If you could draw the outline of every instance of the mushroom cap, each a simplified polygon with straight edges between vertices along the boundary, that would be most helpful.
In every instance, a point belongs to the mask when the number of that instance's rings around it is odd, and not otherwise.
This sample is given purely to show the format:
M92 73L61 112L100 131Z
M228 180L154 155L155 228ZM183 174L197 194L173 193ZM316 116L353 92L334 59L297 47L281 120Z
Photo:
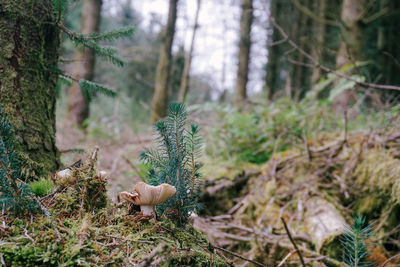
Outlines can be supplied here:
M161 204L172 196L176 193L176 189L174 186L167 184L163 184L156 186L152 186L147 184L143 182L140 182L135 185L134 189L137 193L121 192L120 195L122 198L136 205L154 205Z

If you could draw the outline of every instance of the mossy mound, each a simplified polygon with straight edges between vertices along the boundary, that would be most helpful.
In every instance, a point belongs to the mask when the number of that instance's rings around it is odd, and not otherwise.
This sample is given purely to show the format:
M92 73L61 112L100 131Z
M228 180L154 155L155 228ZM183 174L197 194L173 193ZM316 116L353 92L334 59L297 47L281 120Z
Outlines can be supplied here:
M164 266L227 266L226 262L219 256L213 252L206 238L191 226L178 227L162 216L159 221L141 221L135 212L124 206L109 203L106 196L106 180L95 168L95 157L91 157L86 164L79 167L71 168L71 175L56 180L56 188L52 194L42 198L42 203L52 216L36 214L25 217L17 217L12 214L4 213L0 216L3 224L0 228L0 264L7 266L125 266L138 264L145 266L151 265Z
M400 136L397 132L375 133L350 132L345 135L320 134L319 138L306 140L303 146L276 153L267 163L259 167L258 174L248 179L236 192L234 201L228 206L223 206L222 213L217 209L207 218L199 218L196 223L196 227L206 234L213 243L239 254L245 258L255 260L267 266L276 266L284 260L286 266L299 266L298 254L292 252L293 248L282 223L282 218L286 221L296 243L311 266L343 266L343 246L340 242L345 224L352 224L352 216L363 215L370 223L374 223L374 236L367 242L371 242L371 261L381 264L400 250L399 239L400 207L400 162L399 158ZM214 194L213 199L229 194L231 187ZM240 265L246 262L237 257L234 263ZM219 186L209 182L215 189ZM212 207L218 207L211 202Z
M166 221L153 223L149 222L136 222L133 215L123 215L124 211L116 208L106 208L93 215L86 214L84 218L74 217L65 217L54 214L52 219L37 215L31 218L17 218L7 217L8 221L13 221L1 234L0 249L1 260L8 266L49 266L53 265L62 266L84 266L125 265L138 264L142 262L159 262L158 266L223 266L227 265L221 258L210 251L208 241L202 234L190 227L178 227Z

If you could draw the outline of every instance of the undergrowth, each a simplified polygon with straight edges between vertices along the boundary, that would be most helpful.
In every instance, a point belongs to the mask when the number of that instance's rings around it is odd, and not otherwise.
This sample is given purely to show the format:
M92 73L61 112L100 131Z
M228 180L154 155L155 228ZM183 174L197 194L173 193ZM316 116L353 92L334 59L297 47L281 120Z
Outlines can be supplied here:
M85 164L71 169L71 175L57 178L52 193L41 198L41 202L50 212L52 216L45 216L41 214L35 214L28 216L16 216L6 211L0 214L0 219L3 223L0 229L0 263L6 263L6 266L128 266L143 263L161 266L227 266L224 260L214 253L210 248L209 241L199 232L189 226L177 226L169 220L154 222L149 222L137 220L137 214L133 213L130 208L119 204L111 204L108 200L106 194L106 181L98 172L96 167L97 149ZM47 186L45 181L40 181L33 188L36 193L42 193Z
M263 101L250 104L243 110L238 110L231 106L215 105L211 104L192 107L191 111L201 118L207 117L206 128L207 133L206 148L207 157L212 159L210 167L215 169L212 162L224 163L234 168L240 168L249 163L260 165L266 162L277 153L305 145L303 140L318 139L323 132L333 136L343 134L345 126L347 131L368 131L390 127L398 113L398 106L387 111L383 111L349 114L345 123L344 116L334 112L330 104L325 101L310 101L306 99L298 102L287 99L281 99L271 103Z

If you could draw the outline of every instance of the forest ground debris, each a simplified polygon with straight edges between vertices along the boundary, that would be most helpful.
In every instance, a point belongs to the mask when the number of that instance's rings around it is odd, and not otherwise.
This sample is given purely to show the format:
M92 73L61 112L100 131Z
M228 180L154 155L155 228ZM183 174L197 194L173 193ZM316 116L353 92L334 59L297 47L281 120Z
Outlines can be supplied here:
M217 191L207 196L207 205L212 203L219 197L235 200L226 201L223 208L216 209L211 216L195 218L194 227L207 235L211 243L266 265L275 267L285 259L286 266L299 266L299 257L295 254L279 218L284 218L291 230L293 238L302 254L307 265L318 266L323 263L329 266L343 266L342 248L339 240L345 229L325 233L310 229L305 222L315 216L316 221L327 223L321 216L328 216L329 221L336 219L329 216L340 216L337 221L351 221L351 217L358 214L364 216L368 222L374 222L374 235L366 241L370 243L368 260L380 265L399 250L399 233L396 228L400 221L400 212L399 189L400 173L398 169L400 165L398 152L400 148L400 135L395 128L390 131L378 130L365 132L359 131L348 131L345 143L341 132L336 135L320 133L317 138L307 139L308 152L305 146L275 153L268 162L258 166L259 174L250 178L233 192L228 190ZM310 199L318 200L319 212L309 212L314 206L308 204ZM214 187L227 182L222 179L204 183ZM245 264L240 259L236 258L233 264ZM387 266L393 266L397 258L393 258ZM321 240L317 250L315 240ZM322 236L316 237L317 231Z

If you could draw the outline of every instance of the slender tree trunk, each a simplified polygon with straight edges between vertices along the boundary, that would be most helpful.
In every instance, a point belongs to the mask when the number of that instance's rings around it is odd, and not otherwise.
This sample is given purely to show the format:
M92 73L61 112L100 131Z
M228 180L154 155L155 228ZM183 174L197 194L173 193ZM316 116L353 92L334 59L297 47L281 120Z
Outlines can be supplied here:
M313 36L315 36L316 45L312 45L312 53L313 57L317 59L321 62L323 61L323 55L322 51L325 46L325 39L324 37L326 29L326 25L323 23L314 20L312 23L313 27ZM321 1L316 1L312 3L313 7L313 9L317 11L318 16L321 18L325 18L326 0L319 0ZM317 83L320 79L322 74L322 72L320 68L315 67L312 72L311 79L311 83L313 84Z
M292 58L299 62L294 64L294 75L292 79L292 86L293 94L296 100L299 100L303 98L310 84L311 72L309 68L300 64L304 63L308 63L306 58L303 54L296 52ZM297 41L296 42L305 52L310 52L311 48L310 43L310 39L312 26L312 22L310 17L305 14L297 8L293 11L297 13L297 19L295 23L295 28L292 32L296 37ZM301 4L308 9L312 9L312 1L307 0L303 0Z
M346 64L357 61L362 60L363 46L363 25L361 21L363 11L368 1L369 0L343 0L341 13L342 27L342 39L336 59L336 68L339 69ZM352 94L348 89L337 96L334 102L334 106L337 111L344 111L353 100Z
M226 33L228 28L227 23L226 14L222 14L222 25L223 29L222 36L222 46L223 50L222 59L221 82L221 92L218 98L219 103L224 103L226 100L227 91L226 86L226 74L227 48ZM227 0L223 1L223 8L225 9L227 5L226 6L226 1Z
M193 55L194 46L196 34L198 26L198 20L201 3L201 0L197 0L197 6L192 36L190 48L189 53L186 58L185 61L184 70L182 76L178 100L182 102L184 102L186 98L187 93L189 89L189 75L191 63Z
M56 66L58 61L59 33L54 14L51 0L1 0L0 6L0 103L8 115L17 135L17 140L23 153L23 179L34 179L45 176L50 172L56 170L59 165L59 156L55 142L55 134L56 130L55 121L56 86L57 74L51 71L49 66Z
M285 82L285 96L291 99L295 98L297 93L297 81L298 73L299 69L297 65L293 63L289 62L289 58L293 59L297 61L302 60L298 58L298 52L293 50L290 52L286 53L286 58L287 56L288 65L286 69L287 70ZM291 19L293 22L287 26L289 31L289 35L291 39L301 47L300 41L301 33L301 19L302 17L300 12L291 5L291 15L292 13Z
M268 98L272 101L275 94L278 90L279 70L279 63L281 55L280 50L280 45L272 45L274 46L269 46L268 51L268 60L266 68L266 78L265 87ZM271 0L271 14L278 23L280 23L281 7L282 3L278 0ZM272 27L272 33L271 37L272 41L271 43L278 42L282 37L277 30Z
M249 65L250 58L251 36L251 26L253 19L253 0L242 0L241 7L240 33L239 48L239 62L238 66L236 82L234 100L236 106L241 106L244 101L247 97L247 88Z
M150 123L153 123L160 119L164 117L166 113L166 109L168 101L168 90L170 78L171 57L171 53L172 45L174 37L176 20L177 16L177 4L178 0L169 0L169 8L168 19L167 23L162 32L161 36L162 40L160 50L160 54L156 72L155 91L152 102L152 108L151 112Z
M89 105L88 98L82 90L77 82L75 82L69 90L67 113L67 119L79 126L82 126L83 122L89 117ZM83 3L81 26L81 34L89 34L98 32L100 23L102 0L84 0ZM74 76L77 79L93 80L94 74L95 58L95 54L93 50L88 48L81 48L77 50L75 57Z

